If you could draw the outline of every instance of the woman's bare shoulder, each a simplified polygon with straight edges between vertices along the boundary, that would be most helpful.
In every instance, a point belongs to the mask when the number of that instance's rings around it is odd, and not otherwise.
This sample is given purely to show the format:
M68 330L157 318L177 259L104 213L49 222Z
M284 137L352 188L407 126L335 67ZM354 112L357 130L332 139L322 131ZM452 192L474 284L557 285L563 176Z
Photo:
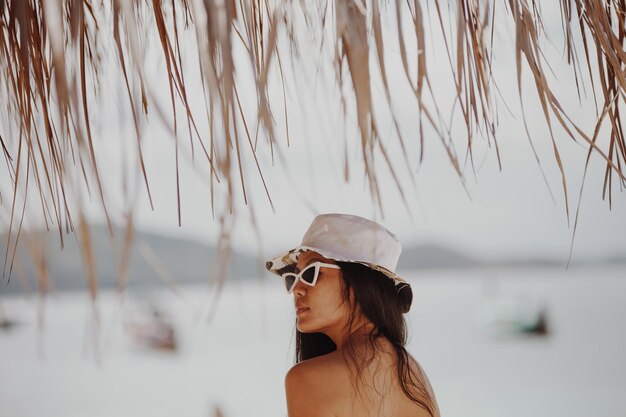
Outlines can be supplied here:
M329 382L343 377L345 373L345 361L339 352L331 352L331 353L303 361L295 365L287 372L286 379L286 383L292 381L301 383L318 384L328 385Z
M329 417L335 415L333 401L338 390L343 384L341 380L342 372L334 352L329 354L303 361L293 366L287 373L285 380L285 389L289 416L308 417Z

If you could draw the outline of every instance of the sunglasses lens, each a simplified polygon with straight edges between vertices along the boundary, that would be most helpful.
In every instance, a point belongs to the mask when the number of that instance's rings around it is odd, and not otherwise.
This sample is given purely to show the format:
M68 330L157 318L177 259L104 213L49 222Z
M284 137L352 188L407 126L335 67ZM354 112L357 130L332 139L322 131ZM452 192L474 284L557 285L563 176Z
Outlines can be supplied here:
M317 268L313 266L314 267L310 267L302 272L301 280L309 284L313 284L313 283L315 279Z
M289 291L290 291L296 279L296 275L294 274L288 274L290 273L282 275L284 279L286 290Z

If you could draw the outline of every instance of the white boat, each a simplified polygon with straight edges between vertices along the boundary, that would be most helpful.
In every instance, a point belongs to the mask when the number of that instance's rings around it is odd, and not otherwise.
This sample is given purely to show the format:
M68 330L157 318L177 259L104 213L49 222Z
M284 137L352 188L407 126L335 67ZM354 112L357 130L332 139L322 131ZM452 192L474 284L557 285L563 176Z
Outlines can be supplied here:
M165 316L158 307L151 305L148 311L144 309L134 313L131 318L125 322L125 329L135 343L144 347L157 350L172 351L177 350L178 345L174 326Z

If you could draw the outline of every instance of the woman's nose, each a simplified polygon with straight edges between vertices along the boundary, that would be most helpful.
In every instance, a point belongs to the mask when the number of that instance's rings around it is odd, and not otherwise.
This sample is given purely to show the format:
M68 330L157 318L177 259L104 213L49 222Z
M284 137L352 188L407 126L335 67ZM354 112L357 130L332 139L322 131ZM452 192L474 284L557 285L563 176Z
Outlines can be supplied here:
M294 295L301 296L305 294L306 292L306 287L299 279L295 284L293 290Z

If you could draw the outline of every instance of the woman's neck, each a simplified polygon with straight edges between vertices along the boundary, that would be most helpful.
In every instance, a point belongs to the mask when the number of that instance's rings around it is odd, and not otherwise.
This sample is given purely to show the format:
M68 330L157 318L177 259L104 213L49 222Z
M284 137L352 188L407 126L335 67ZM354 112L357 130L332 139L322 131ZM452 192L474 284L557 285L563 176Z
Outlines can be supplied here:
M363 320L354 326L353 330L346 334L344 329L338 329L338 331L326 333L333 341L337 347L337 350L342 350L348 345L357 345L369 340L369 335L376 327L370 320Z

